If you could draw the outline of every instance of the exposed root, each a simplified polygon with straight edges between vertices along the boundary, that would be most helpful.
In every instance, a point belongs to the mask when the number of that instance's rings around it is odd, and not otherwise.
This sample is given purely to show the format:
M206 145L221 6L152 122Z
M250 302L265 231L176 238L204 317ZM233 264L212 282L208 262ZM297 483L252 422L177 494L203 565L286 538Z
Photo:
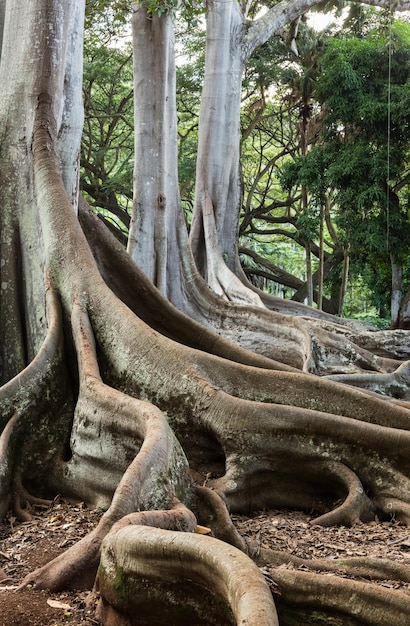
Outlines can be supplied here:
M410 401L410 361L406 361L397 368L394 372L384 373L371 373L365 374L361 373L351 374L339 374L326 377L337 382L351 385L363 388L376 393L407 401Z
M18 425L20 418L20 416L17 412L8 422L2 432L0 438L0 500L1 504L0 509L0 518L2 520L8 508L12 498L13 473L15 465L14 454L14 448L11 444L12 439L18 429Z
M354 338L345 328L335 325L320 323L310 319L302 320L297 318L296 322L305 329L309 337L309 356L304 365L304 370L318 375L334 375L340 374L344 375L393 372L403 361L399 358L385 357L355 344Z
M386 580L406 582L410 582L410 567L401 563L382 558L358 557L353 557L333 559L306 559L298 557L288 552L272 550L267 548L258 548L257 553L254 548L254 557L259 566L268 566L273 568L277 568L281 566L290 566L297 569L301 568L321 572L329 572L372 581L382 581Z
M277 599L279 616L291 614L295 620L285 622L292 624L299 624L309 618L309 613L314 612L316 617L333 619L335 624L352 624L374 626L386 626L386 611L388 615L388 626L407 626L410 612L410 596L400 592L347 579L279 568L270 571L270 576L278 586L280 595Z
M402 403L365 390L341 385L327 378L319 378L306 373L272 372L257 368L250 368L238 363L231 364L228 368L225 362L206 355L200 355L196 357L192 375L202 380L204 384L211 384L218 387L235 397L267 403L271 403L303 408L354 418L384 426L407 429L409 421L408 407Z
M236 362L263 368L297 372L298 370L269 358L250 352L227 340L217 333L184 314L173 306L146 277L123 248L111 235L106 227L91 211L83 199L80 204L79 217L89 243L92 248L100 272L109 287L128 308L157 331L181 344Z
M102 476L101 467L92 455L101 453L99 439L94 450L90 447L89 432L93 422L97 422L99 435L103 426L108 434L115 422L115 433L118 434L117 414L135 442L136 436L142 439L140 450L134 446L134 459L124 473L120 463L115 473L103 449L102 453L106 471L110 477L123 474L116 487L109 507L102 517L96 529L61 555L26 578L24 584L33 583L38 587L56 590L66 588L91 588L98 565L101 543L114 524L126 516L142 509L167 509L179 492L188 498L191 484L186 459L162 413L150 404L134 399L111 388L101 382L96 358L95 345L91 327L86 311L77 300L73 306L73 327L79 361L80 379L80 396L76 411L78 424L84 429L84 417L88 419L85 431L74 427L80 445L85 445L84 457L88 458L88 465L81 461L81 448L73 447L73 457L67 465L64 473L65 488L78 496L89 495L88 500L107 489ZM111 459L111 464L118 463L119 458ZM87 476L83 475L85 465Z
M23 486L20 473L16 473L14 481L13 500L13 510L17 517L21 521L28 521L32 519L32 516L27 506L32 504L49 507L52 502L49 500L39 498L30 494Z
M331 526L338 525L351 526L360 521L367 522L374 519L374 509L372 503L366 495L362 484L356 474L343 464L336 464L335 468L331 466L329 468L334 475L340 479L346 489L348 495L342 504L335 509L313 520L312 523L324 526Z
M135 399L103 383L100 376L93 333L88 315L84 308L77 301L73 306L73 327L79 363L80 379L80 392L73 429L72 458L65 468L65 479L77 496L88 501L93 498L96 506L99 492L102 498L99 505L112 501L110 507L117 510L114 521L127 514L140 509L168 508L173 498L181 492L189 495L192 483L188 470L188 463L182 450L162 412L150 403ZM117 437L122 434L122 449L111 439ZM101 484L104 470L107 474L106 484ZM110 493L107 483L112 485Z
M62 320L61 308L55 290L48 284L46 294L46 302L48 327L47 334L40 349L34 358L25 369L5 384L0 387L0 430L4 428L9 418L18 411L22 413L28 410L31 405L41 403L44 399L45 393L62 360L63 343Z
M247 548L246 543L234 526L230 517L225 501L214 491L204 486L197 486L196 490L198 502L197 507L198 511L198 515L202 523L206 526L210 526L216 538L220 539L247 553Z
M127 325L127 342L121 332L116 337L116 349L106 370L114 382L127 372L130 393L133 389L132 373L135 372L135 383L140 394L155 401L168 415L170 423L188 429L191 424L212 434L225 454L226 474L210 485L225 496L233 511L241 511L264 506L300 506L310 508L316 500L349 494L345 504L333 515L342 523L353 523L357 519L369 519L373 512L368 499L361 491L361 483L374 500L380 493L407 503L410 483L406 477L410 444L410 437L407 429L409 414L406 408L383 401L360 390L346 389L331 381L312 381L312 377L301 374L294 377L285 372L267 372L238 365L234 366L209 355L179 346L150 331L149 349L141 350L139 329ZM335 414L291 406L281 406L268 403L282 388L300 382L303 390L291 389L294 401L299 392L300 400L323 408L328 401ZM107 329L115 326L114 310L106 319L108 326L99 326L97 330L100 349L104 350L112 335ZM264 403L235 398L220 389L219 384L238 394L247 393L252 383L255 389L255 400L264 399ZM352 473L351 479L341 478L336 471L329 471L329 459L349 467ZM90 378L89 384L94 390L89 396L95 406L96 398L114 394L106 388L99 393ZM187 454L196 442L186 438ZM212 380L207 380L202 372L212 372ZM138 374L144 370L144 381ZM151 386L154 379L161 384ZM354 483L354 473L360 482ZM95 420L91 412L87 418ZM292 462L288 451L292 450ZM307 393L311 389L313 398Z
M336 512L322 519L323 523L351 524L360 519L371 519L374 513L371 501L382 495L409 503L409 481L406 477L410 440L408 431L380 426L348 418L318 412L235 399L214 388L204 386L197 395L198 407L206 407L203 413L196 412L207 431L211 433L225 452L225 474L209 483L211 487L224 494L232 511L238 512L267 507L287 507L312 508L317 500L334 500L345 496L345 502Z
M182 532L194 532L197 526L197 521L195 515L182 503L175 499L172 508L168 510L142 511L131 513L123 517L117 522L113 526L110 532L114 533L121 529L132 525L147 526L169 530L174 530Z
M159 292L133 264L119 244L104 225L87 211L83 203L83 209L80 213L82 223L97 260L102 275L112 290L141 318L162 333L184 344L234 360L269 369L283 370L296 369L324 374L394 371L401 362L394 359L395 353L393 349L384 357L377 354L377 333L368 333L374 336L371 345L374 350L355 344L351 331L344 321L328 316L329 322L316 322L312 319L295 318L252 306L241 306L223 301L207 289L203 293L194 283L188 286L196 292L190 296L197 302L198 313L192 315L197 321L189 320L163 299ZM398 335L396 350L400 360L402 354L401 347L408 343L407 338ZM216 333L237 344L237 348L216 337ZM385 345L386 339L382 335L381 342ZM253 364L249 359L253 351Z
M379 496L375 498L375 506L379 509L380 513L384 514L388 518L392 519L396 519L407 525L410 525L410 504L400 499L393 497L387 497Z
M0 388L0 428L2 432L0 438L0 520L4 517L11 500L11 495L13 491L14 473L18 473L17 450L21 447L27 431L42 412L53 412L53 407L61 402L61 395L66 391L57 387L53 397L48 395L54 381L62 380L63 340L61 310L56 292L48 285L46 296L48 327L48 331L44 341L37 355L23 371ZM17 488L17 496L14 503L19 517L26 518L27 514L20 505L20 497L21 493ZM32 442L36 441L36 430L32 435Z
M98 584L102 598L96 615L106 626L132 624L151 624L156 626L172 624L213 624L220 626L243 624L250 626L278 626L277 616L270 591L263 577L253 562L239 550L216 539L200 535L160 530L155 528L131 526L112 533L104 541L98 577ZM122 617L126 614L139 616L131 622Z
M368 332L356 332L352 337L356 344L361 346L367 350L392 358L398 358L402 360L406 360L410 358L409 330L384 330L386 331Z

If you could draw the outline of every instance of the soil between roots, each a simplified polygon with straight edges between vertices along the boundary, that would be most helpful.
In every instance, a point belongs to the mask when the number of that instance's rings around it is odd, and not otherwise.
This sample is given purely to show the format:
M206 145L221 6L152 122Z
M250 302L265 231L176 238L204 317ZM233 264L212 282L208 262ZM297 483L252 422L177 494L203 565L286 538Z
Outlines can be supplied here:
M52 593L33 589L15 590L24 576L37 567L49 561L89 532L97 523L102 511L89 510L82 504L74 504L56 499L49 508L34 507L31 512L34 516L31 521L20 523L10 514L0 527L0 567L7 579L0 580L0 626L96 626L100 623L95 619L93 606L86 606L87 592L74 592ZM299 557L308 559L323 558L334 559L353 556L388 558L410 566L410 529L393 520L386 522L373 522L369 524L359 524L352 528L337 527L325 528L309 524L311 516L301 512L273 510L255 513L252 517L233 515L234 524L242 535L263 547L289 552ZM409 584L395 581L381 581L376 584L410 593ZM262 568L264 573L269 581L269 568Z

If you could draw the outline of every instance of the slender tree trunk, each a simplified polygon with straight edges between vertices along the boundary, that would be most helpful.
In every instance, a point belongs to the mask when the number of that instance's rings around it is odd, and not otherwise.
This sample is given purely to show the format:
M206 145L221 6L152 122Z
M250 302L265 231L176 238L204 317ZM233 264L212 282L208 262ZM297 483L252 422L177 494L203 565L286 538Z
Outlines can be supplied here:
M243 63L241 54L240 43L244 26L239 6L236 2L225 2L211 1L208 5L205 69L200 108L195 205L190 238L199 270L204 273L208 272L206 253L207 235L213 235L213 245L218 246L226 264L233 270L237 253L238 222L241 199L241 188L239 162L240 110ZM208 199L211 205L212 215L208 218L203 217L204 205ZM207 221L213 221L213 229L208 233Z
M324 266L324 215L323 202L321 201L320 211L319 236L319 271L318 294L318 307L321 311L323 307L323 300Z
M401 263L398 262L396 257L393 251L390 255L391 261L392 280L391 301L391 322L392 328L397 328L399 325L399 315L402 298L403 285L402 282L402 268Z
M308 306L312 307L313 303L313 279L312 266L311 251L311 247L310 243L306 243L305 248L305 256L306 274L307 296L307 302Z
M340 296L338 315L343 316L344 304L347 288L349 272L349 265L350 259L349 255L347 251L345 251L343 266L342 281L341 283Z

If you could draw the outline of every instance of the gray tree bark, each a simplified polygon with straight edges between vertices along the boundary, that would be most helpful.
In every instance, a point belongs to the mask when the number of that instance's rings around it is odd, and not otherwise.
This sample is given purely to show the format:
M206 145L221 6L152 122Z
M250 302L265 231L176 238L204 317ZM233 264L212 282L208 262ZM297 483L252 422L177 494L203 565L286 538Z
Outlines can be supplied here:
M177 145L176 86L173 16L169 12L161 17L149 15L143 5L135 3L133 15L133 57L134 61L135 109L134 121L135 131L135 154L144 156L136 162L134 174L134 205L130 228L128 249L132 257L163 294L168 295L168 285L172 285L178 273L179 255L177 236L180 211L177 165L178 159Z

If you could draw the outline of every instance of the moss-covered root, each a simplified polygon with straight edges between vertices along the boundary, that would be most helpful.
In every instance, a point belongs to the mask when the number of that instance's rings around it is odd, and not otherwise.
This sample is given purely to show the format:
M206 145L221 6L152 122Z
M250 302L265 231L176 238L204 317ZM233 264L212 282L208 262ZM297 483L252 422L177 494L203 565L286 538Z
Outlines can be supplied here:
M101 597L96 616L107 626L116 626L185 624L226 626L236 624L251 626L278 626L277 614L270 591L262 575L254 563L242 552L216 539L197 534L176 532L141 526L130 526L109 534L103 542L98 581Z

